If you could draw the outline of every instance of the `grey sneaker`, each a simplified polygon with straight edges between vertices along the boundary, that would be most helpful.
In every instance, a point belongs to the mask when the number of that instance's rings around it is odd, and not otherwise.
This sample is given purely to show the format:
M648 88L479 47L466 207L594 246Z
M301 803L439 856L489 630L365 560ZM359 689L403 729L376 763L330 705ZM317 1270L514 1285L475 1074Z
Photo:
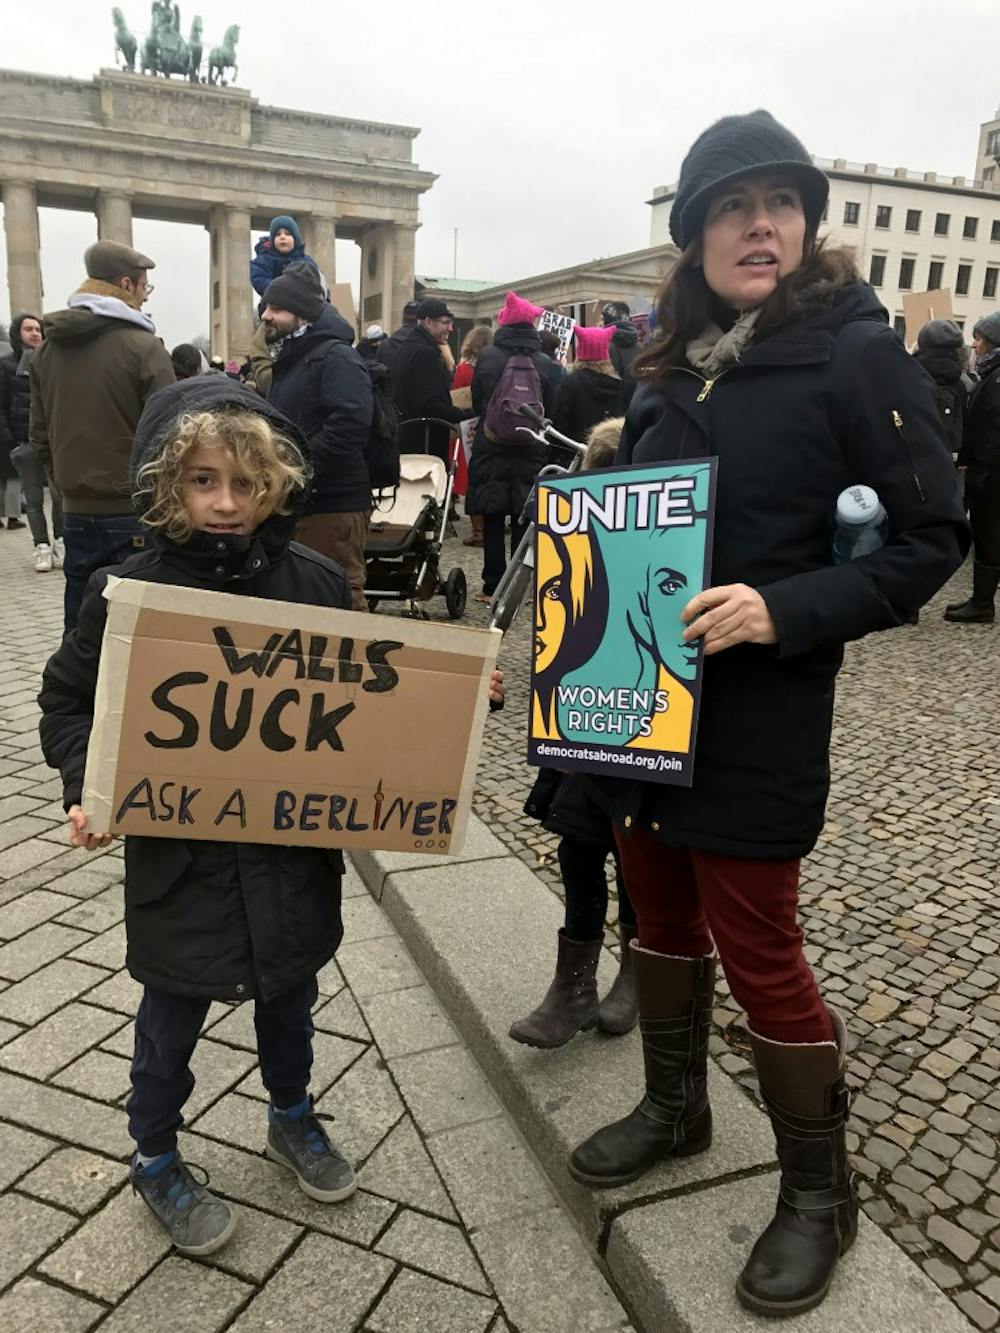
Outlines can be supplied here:
M230 1238L236 1226L236 1216L227 1203L213 1195L207 1188L208 1176L199 1166L186 1164L177 1152L161 1169L150 1175L133 1156L129 1177L133 1192L140 1195L166 1231L180 1253L195 1257L209 1255L221 1248ZM205 1179L200 1181L193 1175L193 1171L201 1172Z
M268 1112L269 1126L265 1154L273 1161L286 1167L296 1175L299 1188L308 1196L321 1202L339 1202L351 1196L357 1188L357 1180L353 1169L329 1138L320 1121L327 1118L314 1113L310 1096L307 1112L293 1119L269 1105Z

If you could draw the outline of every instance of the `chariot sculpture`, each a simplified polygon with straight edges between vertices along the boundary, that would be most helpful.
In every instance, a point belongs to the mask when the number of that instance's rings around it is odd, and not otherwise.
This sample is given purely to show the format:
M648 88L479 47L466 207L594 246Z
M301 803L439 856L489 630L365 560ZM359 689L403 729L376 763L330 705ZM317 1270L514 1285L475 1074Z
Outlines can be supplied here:
M201 73L203 54L203 24L200 16L194 16L187 39L182 35L179 6L169 0L151 0L151 30L140 43L128 28L121 9L116 6L111 10L114 25L116 62L121 57L121 66L129 72L135 72L137 55L141 72L168 77L176 74L195 82L206 82L223 86L237 77L236 49L240 33L239 25L231 25L226 30L223 42L210 50L205 76Z

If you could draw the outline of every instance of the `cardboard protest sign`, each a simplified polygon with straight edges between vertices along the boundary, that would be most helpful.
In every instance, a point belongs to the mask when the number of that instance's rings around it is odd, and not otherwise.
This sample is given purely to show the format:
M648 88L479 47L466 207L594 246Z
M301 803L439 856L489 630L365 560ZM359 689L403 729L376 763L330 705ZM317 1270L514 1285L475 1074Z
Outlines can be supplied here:
M573 333L574 322L570 316L563 315L551 310L544 310L538 325L539 329L554 333L560 339L560 360L565 361L567 357Z
M499 633L112 578L105 594L109 602L82 801L93 831L197 839L446 853L461 848L470 807Z
M915 346L920 329L932 319L953 319L952 292L948 289L937 289L930 291L915 293L904 293L902 297L905 325L905 343L908 348Z
M643 465L576 474L539 484L535 563L534 651L528 760L535 765L691 786L702 667L701 645L683 642L682 608L709 582L717 460L702 459L667 464Z

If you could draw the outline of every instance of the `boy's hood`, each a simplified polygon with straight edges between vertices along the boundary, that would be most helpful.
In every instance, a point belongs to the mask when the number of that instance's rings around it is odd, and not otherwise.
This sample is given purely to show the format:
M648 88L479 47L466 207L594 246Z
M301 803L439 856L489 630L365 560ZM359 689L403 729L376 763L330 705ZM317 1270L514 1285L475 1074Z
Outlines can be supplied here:
M130 459L130 481L137 510L142 515L141 500L134 494L136 475L140 467L159 456L178 417L185 414L209 410L250 411L264 417L277 429L296 444L307 464L311 465L311 455L307 442L296 426L284 415L254 391L227 376L206 374L186 379L160 389L148 399L136 428Z

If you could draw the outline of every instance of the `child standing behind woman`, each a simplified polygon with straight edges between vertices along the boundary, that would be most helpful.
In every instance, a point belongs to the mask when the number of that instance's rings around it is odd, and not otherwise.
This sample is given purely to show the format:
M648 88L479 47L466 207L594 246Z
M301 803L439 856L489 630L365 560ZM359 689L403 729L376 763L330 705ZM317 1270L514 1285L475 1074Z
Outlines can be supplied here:
M321 1203L343 1201L357 1189L354 1171L314 1113L309 1088L317 975L340 944L342 854L335 849L129 837L125 839L127 969L145 988L136 1021L127 1126L136 1144L129 1179L182 1254L208 1255L226 1244L237 1222L231 1207L196 1179L176 1148L183 1107L195 1084L189 1063L211 1001L253 1001L261 1079L268 1092L266 1155L293 1173L302 1192ZM72 845L93 850L110 840L91 831L80 803L106 613L102 594L108 576L348 609L351 594L343 571L325 556L289 542L309 478L307 447L290 421L248 389L222 375L182 381L151 397L136 431L132 465L135 505L152 534L151 547L112 571L100 571L90 580L77 626L48 663L43 676L41 738L47 761L61 770ZM500 676L493 676L491 698L500 699Z
M636 937L636 919L624 882L611 819L601 800L602 787L581 774L542 768L524 807L525 813L538 819L548 831L561 835L557 853L564 888L565 921L559 933L556 972L544 999L532 1013L512 1025L509 1035L516 1041L535 1047L551 1048L562 1046L580 1031L595 1027L610 1035L624 1035L636 1025L637 1010L632 971L631 941ZM603 1001L598 998L596 973L601 951L609 897L606 866L609 853L614 858L619 899L620 961L618 976ZM612 466L624 424L623 416L602 421L589 432L582 471Z

